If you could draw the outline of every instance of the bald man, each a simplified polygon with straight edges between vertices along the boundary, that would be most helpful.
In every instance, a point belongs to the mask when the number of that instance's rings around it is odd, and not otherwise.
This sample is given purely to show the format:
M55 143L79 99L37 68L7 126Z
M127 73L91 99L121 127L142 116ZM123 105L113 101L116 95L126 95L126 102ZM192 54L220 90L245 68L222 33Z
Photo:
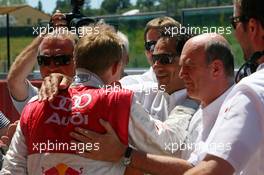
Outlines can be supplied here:
M180 65L182 66L179 74L186 86L188 95L193 98L201 101L201 107L193 118L189 127L189 136L185 144L202 145L203 141L206 140L215 121L221 105L226 96L229 92L234 82L234 59L227 41L222 36L215 34L204 34L192 38L188 40L183 49L180 59ZM131 161L129 166L135 168L139 169L144 172L152 174L170 174L179 175L186 172L193 167L193 161L196 153L200 147L195 148L184 147L186 148L182 156L184 158L189 160L180 159L154 155L133 150L131 156ZM79 132L95 142L100 142L101 145L119 145L115 147L111 147L111 152L109 153L105 150L100 150L91 154L85 154L84 156L93 159L111 161L118 161L121 159L120 155L125 151L125 147L122 149L121 143L116 141L116 137L113 132L107 134L107 138L105 135L96 135L96 137L83 131L79 131ZM112 133L113 137L109 137ZM104 143L100 141L104 139ZM222 175L225 172L221 171ZM183 148L184 144L180 146Z

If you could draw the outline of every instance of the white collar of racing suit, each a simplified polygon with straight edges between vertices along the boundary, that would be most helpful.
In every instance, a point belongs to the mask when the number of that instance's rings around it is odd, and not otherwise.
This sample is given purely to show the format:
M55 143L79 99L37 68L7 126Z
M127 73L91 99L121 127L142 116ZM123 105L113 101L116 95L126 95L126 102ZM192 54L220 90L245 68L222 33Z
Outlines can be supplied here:
M77 68L76 70L76 74L73 81L73 85L79 85L81 84L85 86L90 86L94 87L101 88L105 85L101 78L97 75L94 73L93 73L86 69L82 68Z

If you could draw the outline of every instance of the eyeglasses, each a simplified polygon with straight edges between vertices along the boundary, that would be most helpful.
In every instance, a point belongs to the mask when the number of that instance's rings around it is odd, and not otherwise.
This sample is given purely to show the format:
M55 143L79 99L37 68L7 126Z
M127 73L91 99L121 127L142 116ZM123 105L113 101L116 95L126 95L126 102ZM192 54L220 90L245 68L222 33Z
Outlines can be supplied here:
M153 53L152 58L152 60L154 64L157 60L158 61L162 64L164 65L168 64L172 64L174 61L176 57L176 55L170 54L158 54L154 55Z
M230 17L230 20L232 25L234 29L236 29L237 23L241 22L245 22L249 20L248 17L244 16L238 16L234 17Z
M148 51L153 51L155 46L157 42L158 41L149 41L145 42L145 49Z
M69 65L71 61L72 55L60 55L52 56L38 55L37 58L39 66L43 65L45 66L49 66L51 63L52 62L57 66Z

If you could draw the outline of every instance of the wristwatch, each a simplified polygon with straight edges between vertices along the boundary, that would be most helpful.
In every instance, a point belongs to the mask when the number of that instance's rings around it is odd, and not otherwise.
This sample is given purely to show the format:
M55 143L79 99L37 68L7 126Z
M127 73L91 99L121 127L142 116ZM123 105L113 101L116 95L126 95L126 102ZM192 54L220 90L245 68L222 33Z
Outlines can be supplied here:
M124 154L124 156L122 160L121 160L123 165L126 166L128 166L131 162L131 157L133 149L132 148L128 146Z

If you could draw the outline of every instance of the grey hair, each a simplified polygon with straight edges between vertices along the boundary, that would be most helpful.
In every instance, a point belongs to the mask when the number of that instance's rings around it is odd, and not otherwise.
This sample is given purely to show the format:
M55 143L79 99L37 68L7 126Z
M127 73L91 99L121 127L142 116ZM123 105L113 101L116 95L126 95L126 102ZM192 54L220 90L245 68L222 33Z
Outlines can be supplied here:
M125 34L120 31L118 31L117 34L120 38L127 53L128 55L129 51L129 43L128 38Z

